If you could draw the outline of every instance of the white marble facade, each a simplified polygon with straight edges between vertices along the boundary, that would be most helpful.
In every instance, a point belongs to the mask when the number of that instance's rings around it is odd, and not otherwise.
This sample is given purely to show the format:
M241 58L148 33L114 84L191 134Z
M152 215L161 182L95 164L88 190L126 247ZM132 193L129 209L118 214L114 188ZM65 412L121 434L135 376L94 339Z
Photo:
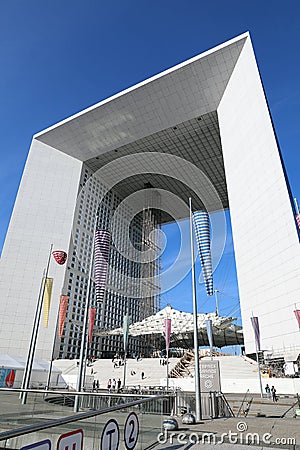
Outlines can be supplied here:
M250 320L251 314L259 316L263 349L282 351L286 348L300 349L299 330L293 313L294 305L300 306L300 252L299 239L286 178L268 107L257 66L249 34L246 33L120 93L34 136L13 212L1 260L1 278L0 353L24 356L27 352L40 281L47 259L50 243L56 248L69 250L74 226L76 204L80 189L80 182L85 164L92 160L129 148L131 154L138 150L137 142L145 142L149 137L196 118L213 113L217 116L228 194L226 207L230 207L246 352L254 352L254 340ZM52 260L49 275L54 277L54 284L48 330L41 328L37 348L37 357L50 358L59 297L65 283L67 266L56 266ZM171 143L168 151L172 153Z

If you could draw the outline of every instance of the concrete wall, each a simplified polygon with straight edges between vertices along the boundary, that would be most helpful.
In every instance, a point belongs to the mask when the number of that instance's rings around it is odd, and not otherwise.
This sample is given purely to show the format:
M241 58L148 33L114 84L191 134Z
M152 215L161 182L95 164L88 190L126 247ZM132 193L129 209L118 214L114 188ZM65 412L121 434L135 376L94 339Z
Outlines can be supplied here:
M0 274L1 309L0 322L0 353L18 356L23 356L27 354L38 295L44 268L46 266L51 243L55 244L54 249L68 250L71 235L74 211L76 200L81 169L81 162L50 147L34 140L31 147L17 197L10 223L1 259ZM66 266L59 266L51 256L49 276L54 278L48 328L44 329L41 323L37 346L36 357L50 359L59 300Z
M218 108L218 113L228 192L231 217L243 326L247 353L255 352L254 336L250 320L252 314L259 317L261 333L262 349L280 349L296 347L300 350L300 338L299 329L293 313L294 305L300 299L300 245L286 182L274 132L250 39L247 39Z
M244 394L248 388L251 394L260 393L260 388L258 379L251 378L247 379L230 378L232 379L221 379L221 391L226 394L231 393ZM266 383L275 387L278 395L282 395L287 394L294 395L300 392L300 378L263 378L262 382L264 390ZM184 391L195 391L195 382L193 378L180 378L176 379L169 379L169 387L178 387ZM161 385L166 385L166 379L161 379Z

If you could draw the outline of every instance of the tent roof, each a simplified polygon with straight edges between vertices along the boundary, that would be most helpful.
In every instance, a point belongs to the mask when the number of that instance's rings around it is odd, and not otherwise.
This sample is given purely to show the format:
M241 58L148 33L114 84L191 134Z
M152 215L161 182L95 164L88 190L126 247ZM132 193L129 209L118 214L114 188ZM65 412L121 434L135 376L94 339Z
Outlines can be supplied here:
M2 368L9 369L24 370L26 363L26 358L22 356L10 356L6 354L0 354L0 369ZM32 370L35 371L45 372L49 370L49 362L41 359L34 359L33 367ZM53 366L52 371L54 372L61 373L61 370Z
M176 310L169 305L155 314L139 322L133 323L129 328L129 333L131 336L150 335L156 335L163 338L164 328L164 318L171 318L171 345L187 347L193 347L193 335L194 327L193 314ZM205 314L201 313L197 315L198 321L198 331L200 339L199 345L209 345L206 329L206 320L211 318L212 322L213 337L214 345L218 347L222 347L228 345L243 344L243 333L240 326L233 324L236 318L228 317L228 318L219 316L215 313L211 313ZM123 334L123 328L118 328L104 334L117 335Z

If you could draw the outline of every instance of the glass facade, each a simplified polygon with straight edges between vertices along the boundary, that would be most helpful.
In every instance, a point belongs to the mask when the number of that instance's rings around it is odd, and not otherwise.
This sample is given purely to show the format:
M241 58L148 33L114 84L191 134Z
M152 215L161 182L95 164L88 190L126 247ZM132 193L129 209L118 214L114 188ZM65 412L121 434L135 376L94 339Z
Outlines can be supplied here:
M123 336L106 336L104 331L123 326L123 316L128 312L132 323L139 321L157 312L160 306L160 287L154 279L159 271L159 257L155 257L159 248L158 243L149 238L149 234L158 227L159 221L156 212L151 209L147 208L147 197L145 193L145 209L140 213L133 215L133 210L118 194L112 191L106 192L105 186L89 168L84 165L82 173L79 193L76 207L63 293L69 296L69 303L66 320L66 325L61 340L56 343L56 358L79 358L84 310L87 297L87 290L95 226L101 229L110 229L112 234L106 282L106 291L103 303L97 303L94 281L92 283L90 306L96 308L96 313L93 337L88 349L88 357L93 358L111 357L116 353L123 353ZM151 349L151 343L149 338L142 337L129 339L128 353L132 355L148 354ZM142 255L150 246L152 251L152 258L148 261L144 261ZM94 222L98 210L97 224Z

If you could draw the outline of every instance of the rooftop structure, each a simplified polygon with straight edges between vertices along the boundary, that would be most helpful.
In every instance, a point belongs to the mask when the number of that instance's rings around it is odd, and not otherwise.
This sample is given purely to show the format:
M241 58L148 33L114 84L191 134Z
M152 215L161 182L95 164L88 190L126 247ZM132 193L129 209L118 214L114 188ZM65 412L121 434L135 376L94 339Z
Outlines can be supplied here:
M134 336L144 336L151 335L155 337L159 348L164 348L164 321L167 317L171 319L171 328L170 345L174 347L185 348L193 348L194 331L193 314L176 310L169 305L153 315L146 318L139 322L132 323L129 328L129 335ZM198 317L199 346L209 346L209 340L207 335L206 320L212 320L213 345L219 348L230 345L241 345L244 343L243 334L241 327L232 323L237 319L230 317L228 318L219 316L215 313L204 314L200 313ZM119 328L107 332L111 335L118 335L123 334L123 329Z

